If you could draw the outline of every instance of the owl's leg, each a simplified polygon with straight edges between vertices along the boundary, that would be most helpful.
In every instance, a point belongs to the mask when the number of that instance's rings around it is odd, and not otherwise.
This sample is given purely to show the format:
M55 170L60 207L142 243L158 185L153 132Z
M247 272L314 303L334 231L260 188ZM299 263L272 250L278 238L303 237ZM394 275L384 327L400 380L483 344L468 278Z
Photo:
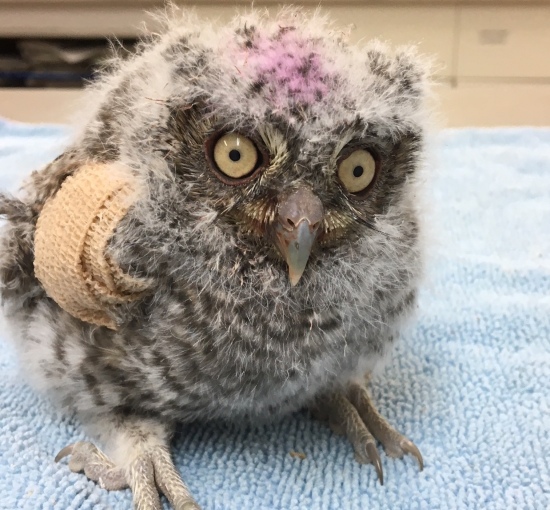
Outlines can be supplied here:
M133 494L133 502L135 510L161 510L159 491L167 497L174 510L201 510L192 497L188 489L177 472L170 455L168 442L169 432L164 426L150 420L127 422L117 422L105 421L94 426L100 439L104 442L111 456L107 456L90 442L77 442L62 449L55 458L56 462L70 454L69 467L73 472L84 472L88 478L99 483L101 487L111 491L130 487Z
M365 387L356 383L351 383L346 391L337 392L318 398L312 409L314 416L328 422L332 430L346 436L350 441L355 451L355 459L361 463L372 463L376 470L380 483L383 484L383 471L381 461L375 445L375 438L382 443L388 456L401 457L407 453L412 455L417 459L420 469L423 470L423 461L421 453L413 443L394 429L380 414L375 408Z

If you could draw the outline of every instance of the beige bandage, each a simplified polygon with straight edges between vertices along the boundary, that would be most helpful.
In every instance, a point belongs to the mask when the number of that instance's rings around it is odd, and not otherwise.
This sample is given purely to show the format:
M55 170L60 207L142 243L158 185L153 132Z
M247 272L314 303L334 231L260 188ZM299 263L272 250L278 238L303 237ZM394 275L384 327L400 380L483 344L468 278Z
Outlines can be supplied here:
M35 237L35 257L34 264L35 274L47 293L61 307L72 315L84 321L113 329L117 327L112 310L113 306L137 299L146 289L144 282L125 274L109 257L106 251L107 245L117 226L133 203L139 198L140 188L128 168L118 164L91 164L82 167L73 175L67 178L55 195L46 202L37 222Z

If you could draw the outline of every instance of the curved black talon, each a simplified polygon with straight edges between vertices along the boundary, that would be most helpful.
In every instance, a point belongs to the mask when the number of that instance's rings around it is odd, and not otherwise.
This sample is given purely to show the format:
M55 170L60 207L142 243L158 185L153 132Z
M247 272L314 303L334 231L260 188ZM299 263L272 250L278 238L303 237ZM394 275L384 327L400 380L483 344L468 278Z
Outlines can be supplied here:
M367 454L371 463L373 464L375 468L377 473L378 479L381 485L385 485L384 484L383 470L381 460L375 445L372 443L368 443L366 446Z
M68 445L61 449L56 456L54 460L57 463L64 458L72 454L76 443L75 443Z
M406 453L411 455L416 458L419 466L419 470L423 472L424 465L423 458L420 451L412 441L404 439L400 442L401 449Z

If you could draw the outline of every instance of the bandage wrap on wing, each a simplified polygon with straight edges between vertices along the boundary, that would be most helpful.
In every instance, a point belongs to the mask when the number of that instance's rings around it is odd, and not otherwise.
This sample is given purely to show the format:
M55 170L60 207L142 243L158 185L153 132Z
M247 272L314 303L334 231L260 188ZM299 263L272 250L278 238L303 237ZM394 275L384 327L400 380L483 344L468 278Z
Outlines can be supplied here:
M47 293L59 306L72 315L84 321L113 329L117 327L112 307L138 299L147 288L145 283L124 273L110 258L107 252L107 245L119 222L124 218L130 207L139 198L140 188L127 167L116 164L90 164L81 168L73 175L67 178L59 190L45 205L38 219L35 237L35 274Z

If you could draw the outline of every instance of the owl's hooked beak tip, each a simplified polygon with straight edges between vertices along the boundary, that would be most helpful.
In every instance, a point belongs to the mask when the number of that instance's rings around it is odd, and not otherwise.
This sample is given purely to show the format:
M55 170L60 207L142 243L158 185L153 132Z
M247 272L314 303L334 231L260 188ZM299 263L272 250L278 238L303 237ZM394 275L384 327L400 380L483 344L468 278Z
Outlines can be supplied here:
M278 220L275 230L275 243L287 263L291 286L296 286L304 272L315 242L321 230L324 213L322 204L318 197L306 189L300 189L288 196L280 202L278 210Z
M291 231L277 232L277 236L279 241L278 245L288 265L289 279L292 286L295 286L301 278L308 262L313 245L318 234L305 219Z

